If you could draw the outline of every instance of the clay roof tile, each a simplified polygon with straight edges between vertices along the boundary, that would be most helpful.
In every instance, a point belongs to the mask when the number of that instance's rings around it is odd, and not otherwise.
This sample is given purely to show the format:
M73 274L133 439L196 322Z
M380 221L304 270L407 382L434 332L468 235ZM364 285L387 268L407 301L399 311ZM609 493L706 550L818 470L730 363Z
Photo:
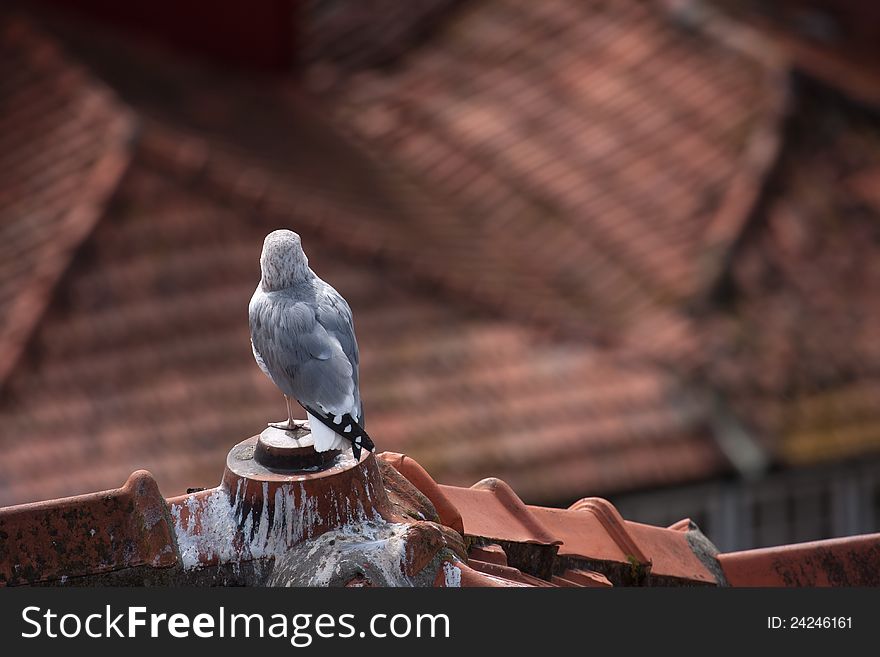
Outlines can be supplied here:
M4 81L0 139L0 231L3 252L16 255L5 262L15 263L14 271L4 271L0 281L0 386L4 383L51 298L52 291L80 245L95 226L129 162L135 119L108 89L70 59L60 46L21 16L7 15L0 37L0 76Z
M54 581L144 566L153 569L166 569L178 564L178 553L167 505L150 473L145 471L136 471L121 488L57 500L49 500L0 509L0 582L7 585Z
M871 534L721 554L717 556L729 585L742 587L853 586L878 586L880 579L880 534Z

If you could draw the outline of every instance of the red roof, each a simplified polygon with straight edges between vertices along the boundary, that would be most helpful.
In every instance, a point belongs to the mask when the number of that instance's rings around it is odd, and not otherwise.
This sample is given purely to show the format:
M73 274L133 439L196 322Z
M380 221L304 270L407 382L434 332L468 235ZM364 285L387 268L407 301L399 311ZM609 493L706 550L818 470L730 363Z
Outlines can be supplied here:
M300 231L317 272L341 290L354 308L362 354L364 395L370 428L382 447L410 452L442 481L459 486L490 475L501 477L529 502L564 500L714 477L732 468L715 442L716 405L731 404L771 454L789 465L867 452L879 444L877 365L874 232L878 210L865 181L879 169L876 118L832 95L789 94L785 62L719 18L695 26L653 4L623 2L589 6L567 0L536 4L484 0L463 6L389 67L347 76L318 100L280 80L246 79L51 17L9 19L1 35L7 67L0 162L6 171L48 171L48 175L1 176L3 241L21 252L0 278L0 359L0 439L8 456L0 464L0 505L111 487L136 468L148 467L168 494L215 483L216 464L229 442L285 412L280 397L251 361L243 313L258 276L258 247L266 231L285 225ZM783 127L785 101L803 117Z
M721 555L688 519L666 529L623 520L609 501L587 497L567 509L527 506L505 482L493 478L469 488L437 485L417 463L399 454L364 454L361 460L306 474L263 469L253 455L254 438L232 448L221 486L163 501L149 472L135 472L121 489L0 509L0 585L48 584L207 585L273 585L288 578L294 583L304 560L317 559L330 578L308 574L311 585L521 586L562 587L659 586L876 586L880 534ZM342 542L347 554L358 548L360 534L371 534L369 552L354 562L335 561Z
M188 191L159 173L138 166L118 191L116 202L90 240L87 254L68 275L59 291L66 303L51 309L32 338L32 359L7 381L10 402L1 410L8 457L3 463L4 501L14 502L105 487L136 466L149 468L169 493L214 483L215 463L234 434L250 432L285 410L280 395L251 362L246 324L239 320L255 285L260 238L274 226L267 219L244 221L208 196ZM446 473L448 481L466 482L494 470L535 498L559 496L576 489L598 490L700 476L709 464L724 464L701 424L700 405L683 400L679 409L669 409L667 398L675 393L675 383L656 369L623 365L589 348L544 343L526 328L476 316L400 287L367 267L345 264L333 251L303 231L312 266L341 290L353 306L362 350L362 383L369 392L369 429L387 448L413 450L427 466ZM163 446L177 445L177 454L169 460ZM586 441L581 427L592 427Z
M628 334L636 344L649 333L657 351L687 352L694 342L686 319L673 311L673 304L704 289L750 210L752 200L772 159L785 93L781 65L733 50L701 31L676 26L660 7L632 1L587 5L570 0L537 3L498 0L470 3L441 27L424 46L409 53L398 66L348 79L332 97L337 120L377 155L408 173L426 193L456 210L436 239L458 244L467 232L474 261L446 272L448 278L481 272L480 293L496 299L514 315L540 320L568 331L621 343Z
M440 251L432 247L416 260L408 246L452 238L443 222L423 226L412 219L422 207L406 194L405 181L357 154L287 89L274 84L223 83L211 71L169 62L162 54L134 50L130 58L107 58L97 37L83 46L78 47L137 111L139 130L134 164L71 268L55 290L55 301L31 336L30 357L6 380L7 402L0 406L1 426L9 456L1 466L0 504L53 497L108 487L135 468L148 467L169 494L215 483L215 464L233 437L251 432L284 410L280 396L253 364L242 314L258 277L258 250L263 235L280 224L300 230L314 268L346 295L355 311L371 431L386 448L406 449L451 483L467 483L492 472L503 476L530 500L565 498L580 490L603 491L692 480L727 467L707 430L703 404L679 388L674 379L653 365L629 363L585 344L551 342L532 325L477 310L470 295L446 296L424 286L439 281ZM243 122L239 117L259 110L263 122ZM178 455L169 460L163 447L175 444ZM406 280L409 266L419 277Z
M4 20L0 30L0 75L3 81L3 101L0 116L0 311L0 381L10 372L50 300L53 289L67 268L77 248L101 218L105 206L129 160L129 147L133 126L129 111L117 101L110 90L93 78L59 49L58 45L38 35L24 20Z
M840 106L839 100L825 89L802 82L800 110L788 125L791 143L781 161L763 221L739 249L731 268L733 291L730 314L717 317L705 372L716 386L727 391L741 415L760 428L760 435L771 437L781 459L797 466L876 451L880 445L880 309L876 292L880 287L880 210L866 192L866 182L880 168L880 121L871 110Z

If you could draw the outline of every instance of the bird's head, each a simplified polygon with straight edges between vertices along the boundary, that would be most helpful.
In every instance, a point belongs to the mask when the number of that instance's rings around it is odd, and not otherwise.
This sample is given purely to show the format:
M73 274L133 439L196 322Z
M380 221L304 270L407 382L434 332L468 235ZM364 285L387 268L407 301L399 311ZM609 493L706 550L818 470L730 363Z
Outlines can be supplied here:
M300 237L297 233L289 230L275 230L267 235L264 242L260 260L262 278L261 283L265 291L281 290L293 286L296 282L306 279L309 271L308 260L302 248Z

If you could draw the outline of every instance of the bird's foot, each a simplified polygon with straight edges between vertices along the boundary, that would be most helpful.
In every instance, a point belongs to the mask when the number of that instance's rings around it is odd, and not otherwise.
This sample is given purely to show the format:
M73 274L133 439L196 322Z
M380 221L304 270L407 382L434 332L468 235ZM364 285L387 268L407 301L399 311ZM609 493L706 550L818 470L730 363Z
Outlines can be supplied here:
M289 431L306 430L308 427L308 421L306 420L291 419L280 422L267 423L269 427L276 428L285 431Z

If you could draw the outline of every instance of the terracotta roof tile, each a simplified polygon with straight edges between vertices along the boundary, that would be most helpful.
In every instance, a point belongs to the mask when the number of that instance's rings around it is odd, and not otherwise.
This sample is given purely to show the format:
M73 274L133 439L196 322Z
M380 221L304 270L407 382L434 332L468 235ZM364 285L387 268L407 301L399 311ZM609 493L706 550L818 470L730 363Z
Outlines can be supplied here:
M459 583L461 587L479 587L496 588L519 587L527 587L532 585L529 584L488 573L484 573L477 570L464 563L457 562L449 566L459 571ZM448 586L438 572L438 578L435 584L438 586Z
M340 126L361 134L361 153L322 121L321 107L280 85L251 83L71 28L64 36L67 47L130 105L141 125L135 165L63 282L32 343L33 352L9 381L10 400L0 411L9 436L26 429L35 439L10 449L32 468L33 484L7 467L6 501L61 495L108 486L135 467L148 466L169 493L214 482L208 466L231 437L249 433L279 411L278 395L253 367L240 315L255 281L256 248L266 230L289 224L304 234L317 270L345 293L356 309L371 427L390 449L406 450L447 483L463 486L491 473L505 479L528 501L557 500L704 478L730 468L712 439L707 404L687 399L680 378L641 358L664 356L680 374L685 355L708 354L719 388L731 390L745 417L767 418L763 435L769 444L785 429L800 447L785 448L791 463L836 453L829 443L855 452L876 442L869 424L847 427L845 417L870 418L875 393L870 376L828 399L809 393L793 411L770 404L764 392L785 390L798 353L809 355L804 378L825 380L877 359L869 302L862 318L815 322L827 327L799 342L783 338L801 326L784 295L768 297L751 248L780 253L778 268L823 316L837 317L836 294L789 252L805 234L797 219L813 199L773 204L770 235L745 248L733 271L756 296L743 302L745 321L774 326L759 333L758 363L744 374L738 359L716 358L715 342L731 335L711 322L700 328L674 304L712 280L695 256L711 246L713 258L738 240L771 156L783 89L777 66L730 49L702 30L682 30L653 7L627 2L599 8L562 0L538 7L501 0L470 3L395 68L347 78L343 95L328 95ZM51 195L22 194L19 208L46 208L79 186L66 176ZM67 95L104 86L80 72L49 80ZM58 118L62 154L86 148L72 122ZM837 442L821 441L825 413L804 408L840 406ZM31 90L10 120L53 114ZM823 360L828 337L844 329L854 352ZM847 180L873 166L874 145L841 170ZM844 283L846 240L839 240L826 263ZM163 463L150 445L181 444L187 459ZM82 444L108 459L88 474ZM846 128L839 151L862 132ZM53 481L49 473L63 461L69 472ZM23 162L36 157L11 137ZM600 345L622 344L627 358ZM815 155L815 176L825 171Z
M533 575L542 569L541 562L549 555L554 575L566 581L556 582L562 586L610 586L609 576L620 583L639 584L650 578L657 583L676 582L697 585L716 585L719 581L714 571L707 565L714 557L697 547L692 535L697 527L689 521L682 521L671 528L660 528L624 520L610 502L600 498L584 498L567 509L524 505L514 491L501 480L489 479L468 488L440 485L444 495L459 511L464 524L464 535L476 540L469 553L472 566L482 572L519 581L514 570L527 568ZM430 491L435 484L419 475L418 481ZM541 549L543 557L539 551L522 552L528 544ZM508 558L515 556L516 568L512 568Z
M507 558L506 554L501 546L497 544L488 544L480 546L475 545L470 548L468 552L469 560L474 559L487 563L503 566L507 566Z
M394 506L380 493L394 469L385 467L367 452L358 464L343 461L322 472L284 474L281 470L267 470L252 454L256 437L235 446L229 453L221 487L163 500L150 473L138 471L120 489L0 509L0 585L47 583L57 585L133 584L137 585L224 584L265 584L267 573L280 578L295 577L296 563L291 571L277 553L338 530L349 551L357 549L357 527L347 535L345 527L364 523L363 531L376 532L374 512L380 513L398 540L388 542L388 559L401 559L402 574L414 585L537 585L541 582L516 570L516 581L475 572L461 562L465 558L460 534L426 520L412 520L421 504L418 491L404 478L394 485ZM357 563L355 577L345 583L346 563L341 563L340 580L316 581L312 584L380 585L401 584L376 554L384 539L370 542L370 553ZM321 555L323 567L333 569L333 539ZM265 558L275 558L274 565L252 566ZM427 501L426 517L437 517ZM458 580L449 573L452 569L463 571Z
M880 534L872 534L723 554L717 557L731 586L756 587L877 586L880 569Z
M673 322L653 300L690 294L702 284L693 264L741 160L750 149L751 135L776 129L781 114L779 69L717 45L696 32L681 33L658 11L631 2L588 8L564 0L539 5L499 1L473 3L459 12L432 39L392 72L375 72L349 81L337 102L340 122L361 135L375 152L390 153L398 166L417 175L435 194L485 228L477 239L484 266L512 269L495 257L505 234L527 235L531 228L553 222L568 254L593 268L578 273L555 259L543 263L519 296L536 302L564 295L566 304L545 303L542 319L557 322L562 307L569 319L583 311L583 323L601 313L607 326ZM530 256L502 247L519 267L537 265ZM380 113L384 129L379 133L362 121ZM740 204L739 216L748 215L748 204ZM772 149L766 149L765 163L772 162ZM751 189L762 182L753 175ZM749 195L738 187L737 198ZM564 279L571 290L559 288Z
M716 584L716 577L696 554L688 539L687 532L676 531L639 523L627 521L627 527L634 540L650 559L652 577L670 577L697 583Z
M212 198L138 164L118 192L118 202L92 236L86 250L57 292L64 304L50 310L33 338L31 359L9 380L9 402L0 409L12 463L27 464L28 469L2 468L5 484L1 499L10 502L77 493L110 485L135 467L149 467L169 494L214 483L214 462L233 435L251 432L283 408L280 398L251 362L245 326L238 320L255 284L261 235L276 226L271 219L243 221ZM361 266L343 264L319 239L304 233L315 268L344 292L357 313L371 426L385 448L406 448L451 482L473 481L507 460L504 474L533 497L552 498L568 490L611 487L680 476L675 471L689 462L672 460L607 476L589 467L559 479L550 455L529 466L535 440L551 455L576 448L587 462L600 450L610 460L635 458L649 444L661 452L679 439L683 425L695 428L692 441L709 446L703 466L725 467L696 415L664 411L674 385L658 371L621 365L586 348L542 344L528 330L503 322L450 313L445 302L411 293ZM91 469L83 445L101 456L103 468ZM162 445L177 445L180 452L173 461L160 456ZM53 477L63 462L68 477ZM204 335L204 322L211 321L211 335ZM29 441L13 440L25 430Z
M560 586L577 586L593 588L605 588L613 586L608 578L598 572L581 569L565 569L561 576L554 576L553 582Z
M139 471L132 474L122 488L58 500L45 501L0 509L0 585L11 585L79 577L141 566L156 569L170 568L178 564L178 554L168 509L154 480L148 472Z
M94 227L129 161L129 143L134 125L130 113L116 101L111 92L69 59L57 43L36 31L21 17L7 15L0 30L0 78L4 79L2 111L0 117L0 257L0 314L4 318L0 323L0 386L14 365L47 304L55 284L68 265L76 248Z
M714 586L718 581L692 546L689 534L694 528L692 523L673 529L663 529L623 520L611 503L599 498L586 498L566 510L524 504L509 486L497 479L488 479L469 488L441 485L445 498L457 508L463 521L464 534L479 540L470 551L471 566L485 573L520 581L514 571L523 569L525 564L540 571L542 562L548 559L552 563L567 563L574 572L555 574L563 579L558 585L603 586L607 581L606 575L588 572L595 567L606 569L611 577L632 584L646 577ZM429 492L435 484L419 475L418 480ZM517 568L510 566L508 550L516 556ZM537 548L531 554L522 552L522 545ZM635 568L644 574L634 579L631 574ZM578 573L588 563L587 571Z
M519 569L493 563L483 562L472 558L466 563L469 567L481 573L492 576L497 578L501 578L526 585L536 587L552 587L556 585L554 582L545 580L522 573Z
M490 539L502 539L520 543L533 543L550 546L559 544L560 540L550 532L532 515L527 507L506 483L497 479L485 479L469 489L441 485L441 489L461 513L464 524L464 533Z
M483 263L481 251L468 247L466 222L417 224L398 202L410 189L400 176L383 177L383 166L357 155L299 99L278 86L250 85L107 39L94 32L58 29L66 44L135 109L140 125L135 164L55 293L56 300L31 338L29 357L8 381L8 397L0 407L4 443L24 469L1 466L0 503L66 495L110 486L136 467L149 467L169 494L214 483L214 463L231 437L247 434L284 409L276 392L253 365L240 315L255 284L258 248L263 235L280 224L293 225L306 238L314 267L346 294L356 311L371 425L385 447L408 450L450 483L470 483L508 461L504 474L530 499L560 498L576 490L630 487L676 479L682 463L688 478L695 465L666 459L665 465L618 470L614 478L590 467L556 478L554 458L526 469L533 442L543 443L552 455L579 446L583 463L599 449L609 461L636 458L647 443L660 450L686 433L688 442L705 446L698 459L705 471L727 467L712 445L700 413L668 413L666 400L677 394L674 380L653 367L624 365L585 346L546 342L528 326L474 312L467 302L453 308L435 288L424 294L423 281L443 282L430 272L449 272L442 245L460 255L458 289L479 287L500 303L510 302L511 280L530 288L531 273L501 270ZM411 243L436 244L425 256L431 267L412 262ZM91 89L91 78L80 75L67 84ZM395 270L373 267L378 256L393 260ZM163 445L181 450L174 460L161 455ZM24 194L19 201L43 207L40 197ZM421 279L409 280L412 269L419 269ZM524 300L522 311L536 311Z
M463 534L463 527L461 515L458 509L445 495L442 490L418 462L402 454L384 451L376 457L388 463L422 492L430 500L437 512L441 523Z
M608 587L616 585L831 586L876 585L880 535L868 535L718 555L690 521L684 520L667 529L623 520L611 504L598 498L583 499L568 510L524 505L512 490L496 479L466 490L443 485L442 491L460 503L469 542L485 540L479 531L501 536L503 544L473 543L467 556L459 533L430 521L414 520L420 507L436 519L430 504L404 477L393 483L391 463L403 466L429 494L438 487L419 464L398 453L379 459L366 452L359 462L336 463L326 470L306 474L269 469L253 455L257 436L234 446L228 454L221 487L164 500L149 472L135 472L121 489L0 509L0 585L125 583L145 585L294 584L362 586L389 585L511 587ZM334 561L336 538L346 542L346 551L357 550L359 531L375 532L380 515L400 542L370 539L371 553L353 565ZM549 556L547 567L528 550L530 540L555 529L564 540ZM301 580L299 545L306 545L333 577L315 579L306 557L307 578ZM392 574L376 549L387 544L388 558L400 561L401 575ZM354 508L353 500L362 505L358 518L339 510ZM517 557L517 567L507 564L507 552ZM286 552L294 555L294 565L284 562Z
M249 585L431 585L448 564L467 559L459 533L435 523L436 513L429 502L404 478L391 482L395 471L366 451L358 461L335 458L323 468L289 469L292 457L299 464L310 457L295 445L273 445L271 468L257 436L236 445L228 453L221 486L164 500L149 472L135 472L121 489L0 509L0 585L47 584L58 585L134 584L139 585L222 584ZM309 553L286 558L305 543ZM346 545L343 556L336 555L336 541ZM319 562L323 573L315 573Z

